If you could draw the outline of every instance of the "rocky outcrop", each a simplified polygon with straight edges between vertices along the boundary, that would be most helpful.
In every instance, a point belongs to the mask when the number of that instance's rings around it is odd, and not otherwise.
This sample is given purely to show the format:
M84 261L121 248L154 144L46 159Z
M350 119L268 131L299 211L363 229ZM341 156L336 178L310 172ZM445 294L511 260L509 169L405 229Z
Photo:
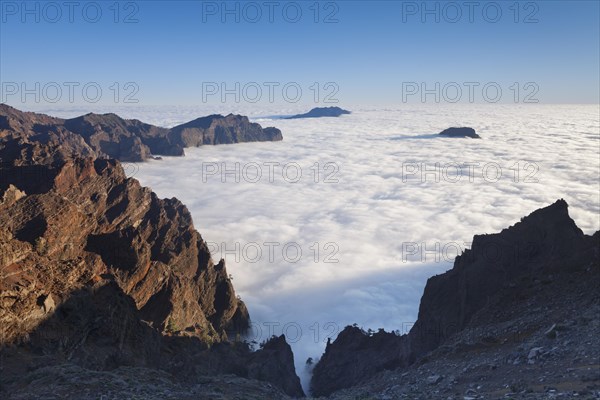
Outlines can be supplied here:
M126 161L143 161L154 155L165 155L180 156L184 154L181 146L170 143L167 137L169 130L144 123L138 120L126 120L115 114L96 114L91 113L64 121L64 127L70 131L81 136L90 147L94 150L98 157L104 157Z
M121 161L142 161L155 156L183 156L185 147L260 141L275 141L282 140L281 131L276 128L263 128L258 124L249 122L247 117L231 114L227 116L213 115L195 120L171 129L163 128L144 123L138 120L126 120L114 114L88 114L72 119L60 119L41 114L20 111L5 104L0 104L0 149L3 163L24 164L60 164L66 160L76 157L87 157L117 159Z
M296 119L309 118L332 117L338 117L347 114L351 114L351 112L338 107L319 107L311 109L309 112L303 114L299 114L287 117L284 119Z
M215 263L204 240L194 228L188 209L177 199L159 199L154 193L126 175L121 163L104 157L114 150L122 157L130 150L143 155L143 144L115 150L110 144L134 130L150 135L160 132L148 125L111 116L96 117L88 115L65 124L47 116L11 111L11 116L1 120L0 177L0 360L0 397L19 392L24 399L32 396L22 378L27 373L44 367L60 369L63 363L90 371L105 371L126 366L164 370L195 386L207 376L234 374L267 382L277 388L272 391L297 396L302 393L293 365L290 348L284 340L255 353L244 342L229 342L239 339L248 328L250 319L246 305L236 295L223 260ZM81 131L83 135L72 133L66 126ZM81 158L78 152L91 156ZM98 130L88 131L94 125Z
M442 131L439 135L446 137L457 138L473 138L480 139L481 137L477 134L473 128L467 127L452 127L446 129Z
M283 139L280 129L270 127L263 129L259 124L250 122L247 117L238 115L230 114L226 116L218 115L212 115L200 118L172 128L169 132L168 137L170 142L183 147L195 147L203 145L213 145L246 142L279 141Z
M265 343L260 350L252 354L248 365L249 377L258 380L274 382L279 382L284 392L294 397L303 397L304 393L301 387L299 378L296 376L294 366L294 357L290 347L287 343L284 335L272 338Z
M0 397L5 398L35 398L38 388L30 383L49 374L66 369L75 373L67 381L61 380L57 391L75 394L77 398L85 398L81 390L106 390L82 378L105 377L107 384L118 388L117 398L141 388L137 381L129 379L124 382L122 378L138 371L150 376L162 376L169 379L162 382L168 390L179 393L189 390L200 395L214 395L213 391L224 393L264 390L272 393L267 398L302 397L302 391L293 367L291 351L284 338L267 342L262 349L253 352L245 342L221 342L210 344L195 336L181 335L163 335L141 320L134 301L113 281L108 277L87 285L71 294L54 309L46 307L51 294L37 298L45 319L27 334L9 346L0 346ZM215 383L211 390L205 385L209 382Z
M600 263L598 232L593 236L584 235L569 216L566 201L560 200L553 204L534 212L516 224L496 234L475 236L470 250L457 257L452 270L428 279L420 304L418 319L408 334L403 336L381 333L370 335L354 327L348 327L339 335L337 340L327 346L325 353L315 368L311 384L314 395L327 395L337 390L354 385L384 370L407 367L442 345L450 338L466 329L475 315L485 308L492 314L497 313L517 293L521 296L528 292L531 282L548 277L581 273L598 267Z
M522 285L506 288L497 301L491 301L474 315L464 329L445 340L443 344L408 367L382 371L350 388L337 391L327 398L341 400L362 398L413 399L445 400L450 399L494 399L507 398L519 400L574 398L594 397L599 387L598 361L600 357L600 346L594 346L600 336L600 294L597 289L600 283L600 266L596 264L580 270L571 270L539 276ZM600 234L596 233L595 240L600 242Z
M438 346L448 337L464 328L476 312L491 301L495 301L503 289L525 285L532 279L539 279L551 274L583 270L598 261L598 240L584 234L569 216L567 203L563 200L559 200L552 205L535 211L516 224L496 234L474 236L471 248L456 258L453 269L443 274L430 278L426 285L419 309L418 319L410 333L412 351L417 355L423 354Z
M405 337L397 336L393 333L380 331L372 335L355 326L348 326L341 332L333 343L328 343L324 354L314 368L311 383L312 394L316 396L323 396L331 394L337 390L355 385L364 379L368 378L385 369L393 369L408 365L404 355L409 353L408 342Z
M86 143L84 137L65 128L63 119L51 117L46 115L29 112L23 112L4 104L0 104L0 167L9 167L15 165L60 165L68 159L76 157L97 157L96 151Z
M214 265L206 243L194 228L187 208L176 199L161 199L134 180L127 178L118 161L78 159L56 167L37 166L49 180L44 187L22 181L20 168L4 169L3 181L10 185L3 193L0 205L1 246L3 257L3 271L11 275L1 282L3 299L2 312L5 341L12 341L38 325L45 317L39 314L38 298L50 295L59 303L69 297L71 293L108 276L134 301L142 319L162 333L186 332L218 342L226 337L225 328L234 324L247 326L247 310L236 297L223 261Z

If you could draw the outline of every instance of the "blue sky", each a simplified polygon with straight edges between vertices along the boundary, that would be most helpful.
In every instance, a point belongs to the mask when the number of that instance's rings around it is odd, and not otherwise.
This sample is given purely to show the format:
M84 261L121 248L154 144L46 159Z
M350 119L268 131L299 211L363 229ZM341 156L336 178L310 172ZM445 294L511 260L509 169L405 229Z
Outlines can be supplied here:
M599 103L600 10L598 1L476 2L470 16L469 2L337 1L258 1L254 2L158 1L78 1L71 11L63 2L19 2L1 0L0 75L3 100L16 106L23 103L23 88L41 93L39 102L69 103L69 82L74 82L73 105L99 98L99 103L122 103L127 99L150 105L191 105L223 101L222 90L229 89L224 102L278 102L295 100L325 104L331 99L343 103L462 102L524 102L537 100L541 103ZM83 87L91 82L94 86L90 96L82 95ZM26 103L37 101L33 93L24 98ZM102 96L94 96L96 85L102 90ZM301 97L295 94L298 87L303 91ZM469 81L473 91L469 98Z

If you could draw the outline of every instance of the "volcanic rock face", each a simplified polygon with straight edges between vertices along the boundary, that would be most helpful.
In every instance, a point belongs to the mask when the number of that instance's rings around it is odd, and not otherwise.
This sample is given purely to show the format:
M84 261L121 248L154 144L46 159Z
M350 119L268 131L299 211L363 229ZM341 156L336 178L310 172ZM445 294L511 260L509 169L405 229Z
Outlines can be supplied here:
M274 382L281 382L281 387L285 393L295 397L304 397L299 378L295 374L293 354L283 335L273 338L264 344L261 350L253 354L248 365L249 377L260 380Z
M169 131L136 121L128 121L111 114L99 116L92 114L66 121L34 113L23 113L7 106L0 107L0 305L0 397L20 393L21 398L31 398L27 383L20 381L26 373L48 366L50 374L63 369L82 371L88 375L125 366L147 368L150 375L161 369L194 386L207 376L234 374L254 381L240 380L240 385L277 394L272 398L284 398L288 395L303 395L294 369L291 350L283 338L254 353L246 343L227 341L239 337L248 329L250 319L246 306L235 294L223 260L215 264L204 240L194 228L187 208L176 199L160 199L149 189L127 177L120 162L105 157L140 160L155 152L182 147L169 141ZM211 125L234 130L238 141L259 139L262 129L231 115L226 122L213 116ZM225 143L233 137L216 134L212 143ZM236 132L232 125L237 123L249 125ZM67 390L76 392L79 385L75 382ZM273 385L270 389L256 380L266 381ZM269 131L273 139L277 132Z
M271 127L263 129L259 124L249 122L248 118L244 116L230 114L224 117L221 115L213 115L197 119L175 127L171 129L168 135L170 141L184 147L194 147L204 145L212 145L244 142L265 141L279 141L283 139L282 135L280 130Z
M587 268L580 270L565 270L559 273L544 274L513 287L507 287L497 301L491 301L476 313L465 328L446 340L436 349L422 357L409 367L382 371L350 388L337 391L328 398L342 400L362 398L415 399L445 400L450 399L493 399L508 398L518 400L574 398L594 398L599 386L598 361L600 357L600 347L596 345L600 332L600 295L597 290L600 283L600 267L597 256ZM600 243L600 231L594 235L596 244Z
M466 137L471 138L475 138L480 139L481 137L477 134L473 128L465 127L452 127L445 130L438 134L445 137L458 138L464 138Z
M125 120L114 114L90 114L67 120L29 112L22 112L4 104L0 104L0 151L3 157L2 162L12 162L19 164L61 163L70 158L79 157L109 158L124 161L143 161L156 155L175 156L184 156L184 147L259 141L282 141L281 131L275 128L262 128L259 124L250 123L247 117L231 114L227 116L215 115L198 119L170 129L158 127L135 120Z
M49 189L30 184L20 190L19 168L3 169L3 182L11 185L4 191L0 211L2 266L5 277L2 281L2 299L11 299L2 303L4 340L9 342L38 325L45 317L39 314L38 298L51 295L55 303L64 300L75 290L79 290L109 275L123 292L132 298L143 319L162 332L186 331L206 336L218 341L225 337L225 328L232 324L240 303L236 298L223 261L213 264L207 245L193 226L189 211L176 199L159 200L156 195L133 179L127 179L120 165L116 161L79 159L55 168L38 166L49 180ZM248 322L236 321L243 326Z
M584 235L569 216L567 202L559 199L556 203L536 211L524 218L518 223L496 234L486 235L476 235L473 239L472 248L456 258L453 269L444 274L432 277L427 282L420 305L418 319L410 334L412 350L417 356L435 348L445 339L465 327L475 312L494 299L502 289L519 285L528 280L563 271L576 271L588 267L597 256L598 242L590 236Z
M99 157L103 156L124 161L142 161L148 158L153 154L178 156L183 155L183 148L172 144L167 140L168 129L158 127L135 120L125 120L114 114L95 114L92 113L64 121L64 127L70 131L80 135Z
M338 117L345 114L351 114L351 112L338 107L317 107L304 114L299 114L285 118L288 119L315 118L326 117Z
M408 365L405 355L409 355L408 341L394 334L381 331L370 336L359 328L354 326L348 326L341 332L333 343L328 343L325 352L313 370L311 385L312 394L316 396L326 396L337 390L355 385L363 379L368 378L385 369L392 369Z
M382 332L371 336L356 327L348 327L340 333L337 340L327 346L325 353L315 368L311 385L314 395L327 395L337 390L354 385L384 370L409 366L465 329L479 311L485 308L492 314L502 310L515 293L525 294L532 281L554 275L578 273L599 266L598 233L593 236L584 235L569 216L566 201L560 200L553 204L534 212L516 224L496 234L475 236L470 250L457 257L453 268L449 272L429 278L422 297L417 321L408 335L399 336Z

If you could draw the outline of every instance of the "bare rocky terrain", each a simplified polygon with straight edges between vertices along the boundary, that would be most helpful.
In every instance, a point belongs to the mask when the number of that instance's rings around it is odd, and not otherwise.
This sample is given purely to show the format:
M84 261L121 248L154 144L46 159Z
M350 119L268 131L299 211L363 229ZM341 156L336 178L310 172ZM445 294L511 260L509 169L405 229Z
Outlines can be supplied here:
M504 308L492 307L482 309L465 330L451 337L441 346L407 368L382 371L356 386L338 391L327 398L336 399L517 399L600 399L600 346L598 342L600 335L600 301L597 288L600 282L597 266L591 266L589 270L532 282L528 290L508 295Z
M382 331L370 334L357 327L347 327L328 348L315 368L312 383L314 392L335 399L493 399L600 398L600 242L600 231L592 236L584 235L568 215L566 202L559 200L554 204L534 212L513 226L497 234L475 236L472 248L458 257L452 270L429 279L421 301L418 320L408 334L402 336Z
M157 130L135 121L125 121L113 115L85 116L80 119L63 121L39 114L20 112L7 106L1 106L5 115L0 121L0 289L0 380L2 397L37 398L33 377L60 375L66 370L97 377L100 383L115 376L107 372L119 369L141 375L140 368L149 370L148 376L163 373L177 378L173 385L193 386L208 376L235 375L257 387L297 396L304 395L295 372L291 350L284 337L272 338L256 351L238 340L249 326L250 317L244 302L236 295L223 260L214 262L204 239L195 229L188 209L177 199L159 199L154 193L126 175L120 161L108 158L113 148L135 128L152 132ZM234 116L218 122L211 118L203 120L204 133L216 124L235 125L239 119ZM243 124L231 129L242 129L241 135L252 135L257 126ZM102 127L95 133L86 137L85 124ZM108 137L108 142L94 141L99 137ZM78 135L65 127L84 133Z

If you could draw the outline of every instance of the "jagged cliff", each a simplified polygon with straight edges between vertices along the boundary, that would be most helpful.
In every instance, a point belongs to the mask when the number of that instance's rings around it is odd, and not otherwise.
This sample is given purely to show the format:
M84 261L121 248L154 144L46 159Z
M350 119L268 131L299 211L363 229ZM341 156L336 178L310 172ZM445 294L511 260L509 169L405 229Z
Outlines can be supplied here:
M142 318L160 331L183 331L220 341L227 327L235 324L243 328L248 324L248 315L238 315L238 321L233 320L239 304L222 261L215 265L204 241L194 228L187 208L176 199L158 199L156 195L133 179L127 179L122 168L116 161L85 159L76 159L56 168L36 166L37 172L46 178L42 183L32 180L25 182L18 177L27 176L27 167L3 168L3 185L9 184L2 195L5 199L0 205L2 264L5 274L15 274L3 280L2 298L15 300L12 306L3 310L3 325L5 329L5 340L11 340L39 324L37 300L42 297L51 297L56 304L67 298L71 292L109 275L123 291L133 299Z
M399 336L392 333L378 332L371 336L356 327L346 327L334 342L328 345L324 354L314 369L311 385L314 395L328 395L334 392L366 381L381 371L406 368L418 361L453 337L463 332L473 321L474 316L483 310L492 315L501 314L504 307L515 297L522 299L528 296L533 282L559 276L559 281L573 279L574 274L580 274L577 279L598 280L598 269L600 264L599 245L600 233L590 236L584 235L568 215L567 204L563 199L534 212L516 224L496 234L475 236L470 250L457 257L452 270L428 279L420 304L418 318L408 335ZM556 296L570 296L573 288L565 288L564 293L556 292ZM595 295L587 286L583 291L589 299ZM491 325L494 321L488 321L484 325Z
M272 127L262 128L259 124L250 122L247 117L231 114L226 116L218 115L212 115L204 117L173 127L168 134L169 141L183 147L195 147L203 145L213 145L233 143L263 141L277 141L282 140L282 135L280 130Z
M9 394L20 393L27 398L29 391L20 380L24 373L42 368L83 368L87 371L106 371L127 366L160 369L173 374L174 379L194 386L202 376L234 374L244 378L270 382L280 395L303 396L302 389L293 367L293 355L284 338L274 338L256 353L247 344L235 341L249 328L250 319L246 306L236 295L223 260L215 263L204 240L194 227L188 209L177 199L161 199L134 179L127 178L120 161L106 158L143 159L149 154L144 145L154 152L159 141L148 143L147 138L158 138L172 144L166 130L135 121L128 121L111 114L97 116L91 114L67 121L32 113L24 113L1 105L0 122L0 354L0 388ZM243 140L257 139L261 130L242 117L228 116L224 122L218 117L211 117L211 123L239 130ZM229 139L220 137L211 143L225 143Z
M251 123L247 117L238 115L211 115L168 129L159 127L136 120L123 119L115 114L88 114L70 119L56 118L41 114L20 111L5 104L0 104L0 150L4 163L14 160L19 163L42 163L63 162L69 158L80 157L109 158L124 161L143 161L153 156L184 156L184 148L211 145L261 141L279 141L283 139L280 129L271 127L263 129L259 124Z

